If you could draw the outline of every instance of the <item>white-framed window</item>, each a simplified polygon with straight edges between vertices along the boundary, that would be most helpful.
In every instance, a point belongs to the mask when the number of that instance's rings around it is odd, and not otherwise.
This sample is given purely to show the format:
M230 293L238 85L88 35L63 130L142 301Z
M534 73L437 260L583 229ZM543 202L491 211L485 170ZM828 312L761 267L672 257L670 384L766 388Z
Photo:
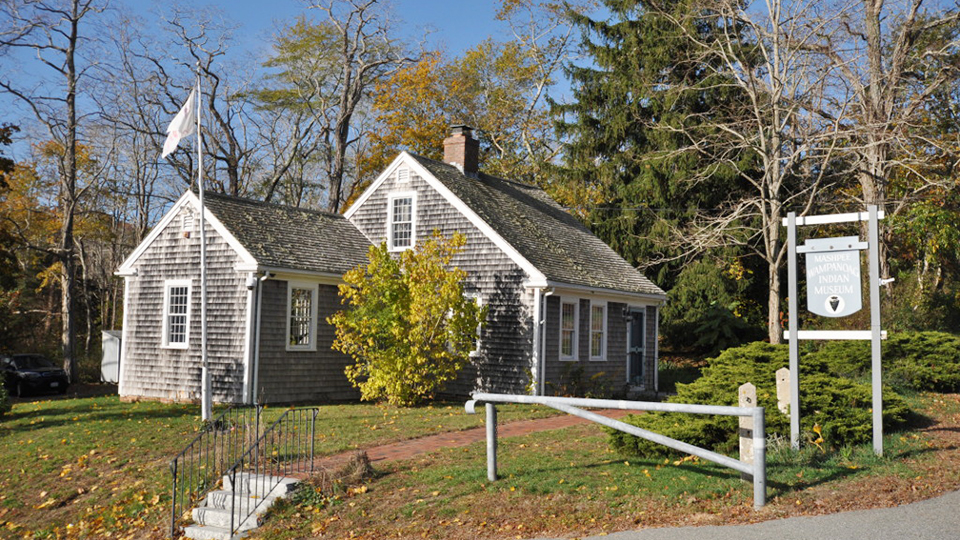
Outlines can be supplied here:
M316 351L317 309L317 301L318 289L317 285L312 283L288 282L287 307L287 339L286 350L291 351Z
M189 344L191 306L192 281L188 279L178 279L176 280L165 280L164 285L163 314L162 347L174 349L187 349Z
M388 199L388 249L392 251L402 251L413 247L415 239L416 196L414 192L393 194Z
M598 302L591 302L590 307L590 360L605 360L606 354L607 322L607 304Z
M561 300L560 319L560 360L576 360L578 355L579 302L576 298L569 301Z

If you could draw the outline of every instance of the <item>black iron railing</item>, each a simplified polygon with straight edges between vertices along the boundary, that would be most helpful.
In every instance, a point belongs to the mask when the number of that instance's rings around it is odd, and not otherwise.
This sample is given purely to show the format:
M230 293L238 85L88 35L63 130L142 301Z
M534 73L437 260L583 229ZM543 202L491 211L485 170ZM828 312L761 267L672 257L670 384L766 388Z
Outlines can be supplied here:
M171 461L172 487L171 538L175 538L178 524L189 518L188 512L210 491L218 487L220 480L225 473L260 437L262 406L254 407L231 407L206 424L197 436Z
M287 478L293 475L312 473L314 469L314 456L315 424L319 409L289 409L269 426L251 447L246 450L226 473L224 481L230 491L231 535L248 526L248 521L256 519L274 497L285 494Z

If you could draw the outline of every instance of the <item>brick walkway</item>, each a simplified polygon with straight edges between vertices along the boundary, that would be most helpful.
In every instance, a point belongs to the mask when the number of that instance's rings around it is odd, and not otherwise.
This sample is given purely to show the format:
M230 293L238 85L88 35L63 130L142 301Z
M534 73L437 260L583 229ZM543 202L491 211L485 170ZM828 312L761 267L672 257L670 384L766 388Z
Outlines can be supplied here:
M445 433L363 449L372 463L410 459L420 455L436 451L440 449L461 447L485 440L485 426L461 431ZM553 417L498 424L498 437L512 437L525 435L536 432L559 429L587 423L591 421L576 416L568 415L559 415ZM356 453L356 450L317 459L316 466L327 469L333 469ZM610 409L591 411L609 418L620 418L635 411Z

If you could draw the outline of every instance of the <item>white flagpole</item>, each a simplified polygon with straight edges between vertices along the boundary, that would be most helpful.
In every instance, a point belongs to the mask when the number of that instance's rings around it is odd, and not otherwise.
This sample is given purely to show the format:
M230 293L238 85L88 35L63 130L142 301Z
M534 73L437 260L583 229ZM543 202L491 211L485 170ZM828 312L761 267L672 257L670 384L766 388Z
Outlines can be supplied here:
M202 364L201 377L202 392L201 396L202 420L208 421L212 419L212 407L211 384L208 361L207 348L207 278L206 249L206 229L202 157L201 104L202 106L201 80L198 62L197 69L197 81L196 85L197 93L197 135L196 139L198 160L198 184L200 208L200 244L201 318L201 360Z

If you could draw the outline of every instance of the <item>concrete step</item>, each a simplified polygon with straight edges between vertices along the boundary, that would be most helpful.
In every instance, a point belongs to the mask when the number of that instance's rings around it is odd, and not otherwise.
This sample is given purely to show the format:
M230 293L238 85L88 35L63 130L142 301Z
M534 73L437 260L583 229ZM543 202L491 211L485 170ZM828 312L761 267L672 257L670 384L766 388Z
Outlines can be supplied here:
M260 506L269 507L275 501L276 497L265 497L267 498L253 497L245 494L222 490L216 490L208 493L202 502L201 506L213 508L226 509L244 507L249 507L252 501Z
M299 481L291 478L240 473L236 475L236 493L231 489L233 485L228 475L223 478L224 489L209 492L203 500L203 505L193 510L192 515L196 524L184 527L184 536L196 540L229 540L243 538L247 532L259 526L260 518L278 498L285 497L293 491ZM238 532L231 537L230 533L231 517L231 507L235 515L233 522Z
M244 538L247 534L246 531L240 532L231 536L229 529L225 528L211 526L197 525L190 525L184 528L184 537L196 540L235 540Z
M234 517L231 522L231 510L206 507L199 507L192 511L193 520L200 525L217 527L229 529L233 524L233 528L239 531L245 531L258 527L260 523L260 516L269 508L265 505L255 507L258 501L249 501L246 506L235 508L233 512Z
M234 489L229 476L225 475L223 479L223 491L234 491L257 497L282 497L293 491L299 481L296 479L277 476L261 475L249 473L238 473L236 476L236 489Z

